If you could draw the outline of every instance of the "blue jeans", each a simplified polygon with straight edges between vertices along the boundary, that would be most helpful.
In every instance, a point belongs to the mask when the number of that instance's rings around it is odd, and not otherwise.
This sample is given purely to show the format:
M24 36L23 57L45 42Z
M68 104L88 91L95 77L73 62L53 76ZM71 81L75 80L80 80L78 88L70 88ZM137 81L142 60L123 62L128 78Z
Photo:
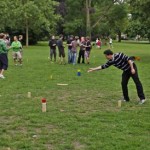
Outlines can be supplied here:
M72 63L72 54L71 49L68 49L68 63Z
M3 70L1 69L7 70L8 66L8 58L6 53L1 53L0 56L0 70Z
M76 63L76 60L77 54L75 51L73 54L72 52L72 62L75 66Z

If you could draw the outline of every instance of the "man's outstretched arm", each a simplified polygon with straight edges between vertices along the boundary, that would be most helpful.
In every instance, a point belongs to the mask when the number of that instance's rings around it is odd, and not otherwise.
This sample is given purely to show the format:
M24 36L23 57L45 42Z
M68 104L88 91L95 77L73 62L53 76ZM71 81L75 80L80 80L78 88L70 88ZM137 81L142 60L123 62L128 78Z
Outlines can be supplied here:
M96 70L101 70L103 68L100 66L95 68L91 68L87 71L89 72L98 71Z
M90 72L100 70L105 69L109 67L113 64L113 62L109 62L109 60L107 63L102 65L98 67L92 68L91 68L87 71Z

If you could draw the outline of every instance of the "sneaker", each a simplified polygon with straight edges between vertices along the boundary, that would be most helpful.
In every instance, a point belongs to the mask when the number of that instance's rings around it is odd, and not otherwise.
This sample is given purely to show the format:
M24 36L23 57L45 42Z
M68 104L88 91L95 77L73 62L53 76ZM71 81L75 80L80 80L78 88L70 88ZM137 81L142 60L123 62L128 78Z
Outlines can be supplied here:
M124 102L126 102L126 100L124 99L121 100Z
M146 100L144 99L143 99L139 101L139 104L144 104Z
M122 99L123 102L129 102L129 100Z
M0 78L3 79L5 79L5 77L1 74L0 73Z
M125 102L129 102L129 100L127 100L124 98L122 98L122 101Z

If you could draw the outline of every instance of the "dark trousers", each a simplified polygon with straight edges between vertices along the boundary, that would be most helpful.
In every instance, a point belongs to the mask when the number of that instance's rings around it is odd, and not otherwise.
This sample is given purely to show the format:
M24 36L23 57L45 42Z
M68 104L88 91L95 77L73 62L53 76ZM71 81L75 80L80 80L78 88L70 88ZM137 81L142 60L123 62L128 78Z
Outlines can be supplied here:
M79 52L78 63L80 63L81 59L82 56L82 63L84 63L84 50L80 50Z
M135 70L135 74L132 74L130 68L128 71L124 71L122 75L122 81L121 85L122 83L122 88L124 99L127 101L129 101L128 90L128 89L127 85L130 78L131 76L136 86L138 97L141 99L139 100L145 99L145 94L144 96L143 88L138 76L138 72L137 68L135 64L133 64Z
M8 66L8 58L6 53L2 53L1 55L0 53L0 70L5 69L3 70L7 70Z
M53 54L54 56L54 61L56 61L56 49L50 49L50 58L52 62Z

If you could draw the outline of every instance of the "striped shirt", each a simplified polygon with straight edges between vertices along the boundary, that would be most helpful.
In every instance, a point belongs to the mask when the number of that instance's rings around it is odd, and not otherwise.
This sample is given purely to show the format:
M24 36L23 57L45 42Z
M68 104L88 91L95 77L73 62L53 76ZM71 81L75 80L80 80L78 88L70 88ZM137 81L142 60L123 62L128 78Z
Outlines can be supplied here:
M133 60L131 58L122 53L116 53L113 55L113 59L108 61L107 63L101 66L103 70L104 69L110 67L112 65L124 71L126 71L130 69L130 66L128 62L129 60Z

